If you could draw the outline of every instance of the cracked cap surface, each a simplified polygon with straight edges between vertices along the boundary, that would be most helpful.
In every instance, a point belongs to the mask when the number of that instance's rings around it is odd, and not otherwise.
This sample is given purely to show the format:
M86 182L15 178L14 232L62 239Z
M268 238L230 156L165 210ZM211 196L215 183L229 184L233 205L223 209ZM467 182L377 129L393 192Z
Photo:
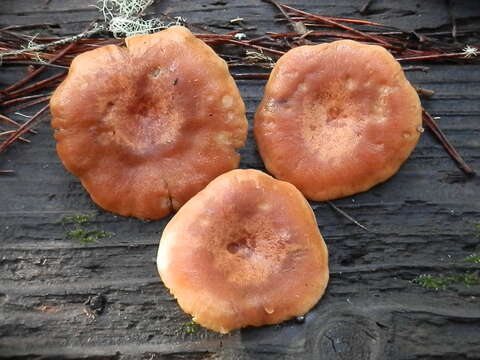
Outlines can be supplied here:
M343 40L326 44L298 47L289 51L279 59L269 78L263 99L255 115L254 131L260 153L267 169L278 178L292 183L309 199L321 201L343 197L367 190L394 175L413 150L420 136L422 117L419 97L406 78L400 65L387 50L379 46L362 44L351 40Z
M183 27L175 26L155 34L134 36L126 39L126 47L108 45L79 55L73 61L67 77L54 93L50 103L58 153L65 167L79 178L95 203L107 210L126 216L133 216L146 219L159 219L176 210L217 176L238 166L239 156L235 150L244 145L247 129L244 104L234 81L230 75L226 63L208 46Z
M266 174L256 170L233 170L218 177L183 206L167 225L162 235L158 252L157 264L160 275L165 285L176 298L181 308L194 317L194 321L207 328L224 333L247 326L258 326L277 323L305 313L315 305L324 293L329 278L327 249L319 230L312 209L301 193L291 184L277 180Z

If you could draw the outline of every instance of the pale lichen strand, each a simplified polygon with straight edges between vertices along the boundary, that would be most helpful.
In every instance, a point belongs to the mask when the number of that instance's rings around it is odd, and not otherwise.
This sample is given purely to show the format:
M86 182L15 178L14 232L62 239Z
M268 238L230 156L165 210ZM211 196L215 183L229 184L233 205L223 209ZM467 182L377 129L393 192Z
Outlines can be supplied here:
M102 14L108 30L117 38L127 37L135 35L151 33L176 25L183 25L186 21L180 17L175 17L173 22L165 23L158 18L142 19L146 9L153 3L153 0L98 0L98 5L97 7Z

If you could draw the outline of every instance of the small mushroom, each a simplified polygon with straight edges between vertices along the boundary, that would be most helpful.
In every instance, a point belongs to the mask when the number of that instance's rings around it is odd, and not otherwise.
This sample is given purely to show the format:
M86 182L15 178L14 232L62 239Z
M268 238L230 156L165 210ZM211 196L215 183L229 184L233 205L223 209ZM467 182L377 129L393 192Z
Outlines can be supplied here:
M58 154L66 168L78 177L95 202L105 209L122 215L150 219L162 218L178 208L217 176L238 166L239 156L235 151L245 143L247 128L244 105L234 81L230 75L226 63L208 46L183 27L175 26L155 34L134 36L126 39L126 47L110 45L83 53L74 59L66 79L56 90L50 102Z
M165 285L175 297L183 310L193 316L194 321L203 326L221 333L248 326L258 326L277 323L304 314L312 308L323 295L329 278L327 248L319 231L312 209L301 193L291 184L277 180L257 170L234 170L218 177L183 206L167 225L161 238L157 260L158 270Z
M292 183L309 199L321 201L343 197L367 190L394 175L413 150L419 138L422 119L420 100L415 90L405 77L400 65L387 50L379 46L362 44L354 41L343 40L326 44L296 47L280 58L270 76L263 99L255 115L254 131L261 155L267 168L275 177Z

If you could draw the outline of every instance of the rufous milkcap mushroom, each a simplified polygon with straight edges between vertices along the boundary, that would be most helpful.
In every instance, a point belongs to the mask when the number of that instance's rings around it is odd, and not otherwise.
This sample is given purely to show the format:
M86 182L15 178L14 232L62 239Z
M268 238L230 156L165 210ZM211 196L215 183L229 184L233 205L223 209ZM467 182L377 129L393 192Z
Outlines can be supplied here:
M110 45L83 53L74 59L66 79L56 90L50 102L58 154L66 168L78 177L95 202L103 208L122 215L150 219L162 218L178 208L217 176L238 166L239 158L236 150L244 144L247 132L244 104L226 64L213 50L184 27L175 26L156 34L127 37L125 47Z
M278 323L287 319L304 314L314 306L324 293L329 277L327 248L317 226L316 220L311 208L301 193L291 184L277 180L257 170L233 170L218 177L183 206L167 225L161 239L158 253L157 264L161 278L184 311L193 316L193 320L204 327L223 333L243 327Z
M254 132L262 158L267 168L275 177L292 183L309 199L320 201L343 197L367 190L394 175L413 150L422 131L421 105L417 93L405 77L400 65L387 50L379 46L362 44L354 41L344 40L326 44L298 47L289 51L279 59L272 72L266 86L264 97L255 115Z

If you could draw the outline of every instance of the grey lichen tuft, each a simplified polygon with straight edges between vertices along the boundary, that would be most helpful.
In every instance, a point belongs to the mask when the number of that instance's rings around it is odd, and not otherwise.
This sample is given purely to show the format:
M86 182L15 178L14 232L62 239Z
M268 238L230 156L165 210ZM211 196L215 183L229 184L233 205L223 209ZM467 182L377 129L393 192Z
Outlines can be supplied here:
M145 10L153 3L153 0L98 0L98 7L103 15L108 30L112 33L114 37L119 38L141 34L145 34L155 32L173 25L182 25L183 19L178 17L174 22L166 23L157 18L147 19L143 19Z

